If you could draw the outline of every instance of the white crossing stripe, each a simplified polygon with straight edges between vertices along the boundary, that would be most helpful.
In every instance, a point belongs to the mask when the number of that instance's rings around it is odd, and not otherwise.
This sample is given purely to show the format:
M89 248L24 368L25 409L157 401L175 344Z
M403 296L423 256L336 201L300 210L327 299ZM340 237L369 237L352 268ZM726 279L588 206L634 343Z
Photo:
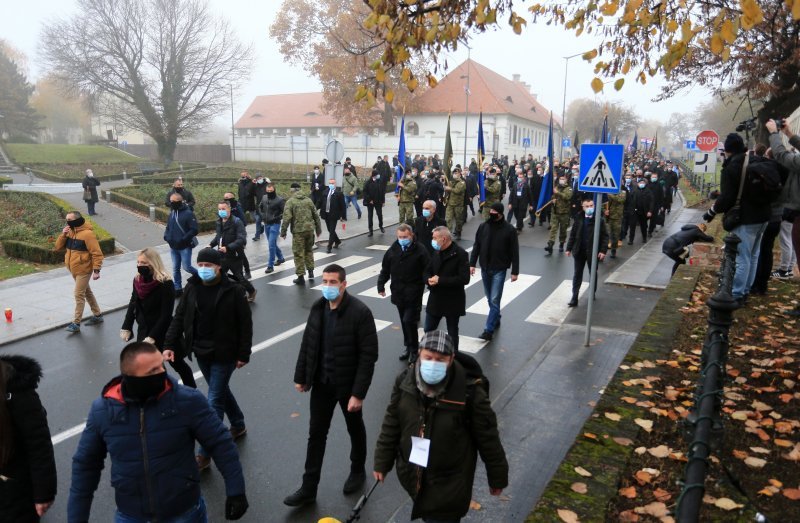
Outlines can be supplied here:
M568 303L572 296L572 280L565 280L524 320L527 322L555 326L560 326L563 322L569 310ZM583 295L586 290L589 286L589 282L583 282L581 286L579 294Z
M355 285L363 281L373 278L377 278L381 269L381 263L377 263L366 268L346 275L347 287ZM313 288L316 289L321 289L322 285L321 284Z
M374 244L376 245L371 245L366 247L366 249L373 250L383 251L387 251L391 246L392 245L388 245Z
M488 341L459 334L459 343L458 350L461 352L465 352L473 354L477 353L488 344ZM421 340L424 335L424 329L419 327L418 332L419 339ZM445 330L444 325L440 325L439 329ZM442 322L444 322L443 318Z
M506 280L504 286L500 306L501 310L507 306L512 301L540 279L540 276L519 274L517 281L513 282ZM484 315L489 315L489 305L485 297L466 309L466 313L472 313Z
M371 257L354 255L338 260L331 260L342 267L346 267L357 264L370 259ZM292 281L297 277L294 275L286 277L273 281L269 282L270 285L289 286L293 286ZM316 267L314 270L321 271L323 267Z
M250 281L256 280L282 272L288 270L293 270L295 267L293 258L285 261L282 265L274 267L274 271L269 274L264 273L263 271L259 270L259 274L252 277ZM332 253L328 254L330 253L314 252L314 258L315 262L335 255Z

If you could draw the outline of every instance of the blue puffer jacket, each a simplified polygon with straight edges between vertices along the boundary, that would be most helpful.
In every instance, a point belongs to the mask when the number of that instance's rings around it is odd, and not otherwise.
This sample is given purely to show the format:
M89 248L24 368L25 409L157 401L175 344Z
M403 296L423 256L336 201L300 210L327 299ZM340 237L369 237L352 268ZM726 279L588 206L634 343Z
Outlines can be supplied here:
M196 218L191 208L185 205L179 210L172 210L170 213L163 239L169 244L172 249L182 250L191 246L192 239L198 234L198 226Z
M143 520L163 520L185 513L198 503L200 494L199 475L194 456L195 439L209 452L224 478L227 496L245 495L245 484L237 450L229 433L200 391L177 384L174 378L167 376L164 392L144 404L123 396L120 375L106 385L101 396L93 402L84 431L73 459L72 477L68 506L68 522L88 522L94 492L98 485L107 452L111 457L111 483L114 488L117 508L126 515Z

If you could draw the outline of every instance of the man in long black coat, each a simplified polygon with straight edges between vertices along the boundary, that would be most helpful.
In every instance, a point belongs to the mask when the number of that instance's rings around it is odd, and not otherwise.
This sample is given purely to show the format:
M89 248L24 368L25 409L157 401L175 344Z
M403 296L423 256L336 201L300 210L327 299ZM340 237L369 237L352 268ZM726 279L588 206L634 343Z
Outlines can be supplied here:
M453 242L451 233L447 228L442 226L433 230L432 242L434 253L424 273L424 280L430 291L427 307L424 330L429 332L437 329L443 317L446 321L448 333L452 338L457 352L458 347L459 325L460 317L466 315L466 299L465 288L470 280L470 274L468 256L465 250Z

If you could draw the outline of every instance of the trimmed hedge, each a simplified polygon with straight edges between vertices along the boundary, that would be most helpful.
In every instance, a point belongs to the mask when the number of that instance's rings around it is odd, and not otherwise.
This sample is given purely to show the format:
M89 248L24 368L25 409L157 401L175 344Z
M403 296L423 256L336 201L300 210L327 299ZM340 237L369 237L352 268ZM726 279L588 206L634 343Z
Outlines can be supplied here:
M13 179L9 177L0 177L0 187L5 186L3 185L11 184L13 183Z
M149 216L150 203L143 201L122 193L118 189L111 191L111 202L119 204L123 206L142 213ZM155 202L155 214L158 221L166 223L169 217L170 210L166 207L160 205L160 202ZM216 224L216 220L198 220L198 228L200 232L210 231L215 229ZM106 191L102 191L103 198L106 198ZM167 190L165 188L165 195Z

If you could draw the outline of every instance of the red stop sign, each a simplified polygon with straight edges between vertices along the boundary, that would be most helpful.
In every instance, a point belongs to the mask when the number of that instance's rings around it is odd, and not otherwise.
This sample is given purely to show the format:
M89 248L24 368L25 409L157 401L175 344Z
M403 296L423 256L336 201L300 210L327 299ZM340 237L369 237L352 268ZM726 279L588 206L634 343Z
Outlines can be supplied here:
M719 136L714 130L704 130L697 135L695 141L698 149L704 152L712 152L717 148L719 141Z

